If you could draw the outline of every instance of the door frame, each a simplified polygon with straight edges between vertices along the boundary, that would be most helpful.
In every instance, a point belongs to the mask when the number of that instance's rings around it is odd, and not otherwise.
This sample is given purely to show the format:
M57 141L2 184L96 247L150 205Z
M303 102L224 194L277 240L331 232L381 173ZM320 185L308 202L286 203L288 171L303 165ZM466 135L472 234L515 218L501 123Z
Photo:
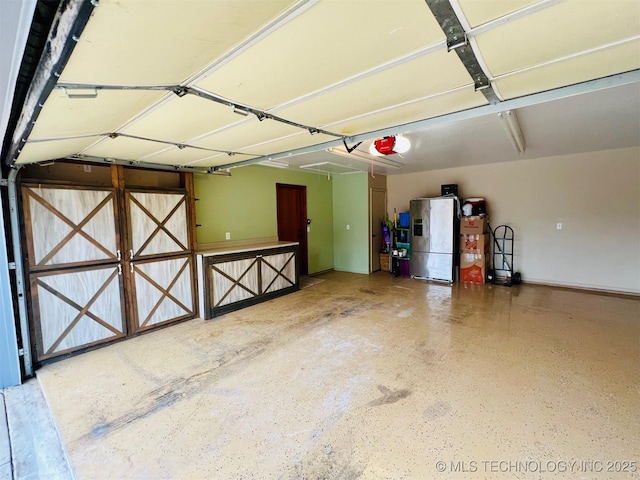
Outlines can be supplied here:
M373 221L373 197L374 191L380 193L384 193L384 210L387 214L387 200L388 202L387 190L385 189L370 187L369 190L369 273L373 273L372 258L379 253L379 245L376 247L373 243L373 227L372 229ZM381 228L381 235L383 234ZM380 268L374 271L380 270ZM378 249L376 252L376 248Z
M281 183L276 183L276 203L277 225L278 237L280 241L281 218L279 204L279 197L278 192L282 189L290 189L298 192L297 200L300 207L300 215L298 222L301 232L301 237L299 243L299 275L308 275L308 246L307 223L307 209L306 186L302 185L287 184Z

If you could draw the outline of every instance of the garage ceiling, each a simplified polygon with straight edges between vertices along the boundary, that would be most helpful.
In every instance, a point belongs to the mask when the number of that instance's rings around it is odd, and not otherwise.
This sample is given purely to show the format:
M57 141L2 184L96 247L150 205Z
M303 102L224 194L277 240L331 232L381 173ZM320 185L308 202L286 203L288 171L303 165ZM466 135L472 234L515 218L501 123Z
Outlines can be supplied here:
M49 38L49 53L43 57L12 140L8 163L23 164L66 158L213 171L256 162L336 174L371 168L390 174L466 165L491 157L496 161L640 145L640 2L636 0L350 0L165 0L152 2L137 0L64 0ZM372 138L403 132L414 144L409 153L377 159L366 155ZM525 143L524 153L514 151L496 113L516 110ZM358 157L347 158L327 152L328 147L344 151L355 146ZM469 56L489 83L481 86L467 60ZM608 124L611 135L592 135Z

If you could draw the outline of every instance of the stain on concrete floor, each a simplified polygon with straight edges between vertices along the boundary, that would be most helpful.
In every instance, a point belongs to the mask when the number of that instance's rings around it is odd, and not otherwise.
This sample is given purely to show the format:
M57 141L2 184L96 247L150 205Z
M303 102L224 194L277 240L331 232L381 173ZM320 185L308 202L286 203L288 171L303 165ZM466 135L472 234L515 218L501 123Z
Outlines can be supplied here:
M405 398L411 394L411 391L407 389L401 389L393 391L385 386L380 385L376 386L382 395L382 396L373 401L369 402L368 406L377 406L386 405L397 402Z
M209 321L192 320L44 367L37 373L50 403L78 478L351 479L390 479L459 478L454 472L436 470L437 462L501 460L609 459L637 458L640 427L639 300L577 292L557 294L547 287L445 286L380 273L368 276L335 272L321 276L326 281L295 293ZM464 479L487 478L491 474L480 470L465 474ZM516 471L508 478L525 478Z

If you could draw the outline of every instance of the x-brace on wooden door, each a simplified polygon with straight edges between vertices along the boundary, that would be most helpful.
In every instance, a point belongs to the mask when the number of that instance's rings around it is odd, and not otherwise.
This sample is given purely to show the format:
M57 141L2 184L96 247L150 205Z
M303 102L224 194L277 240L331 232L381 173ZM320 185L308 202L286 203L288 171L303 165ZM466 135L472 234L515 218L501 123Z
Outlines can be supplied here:
M30 288L30 307L36 359L40 361L122 338L170 322L192 317L196 315L195 282L193 271L193 223L189 192L185 189L173 191L124 189L120 184L112 188L42 184L22 184L23 209Z
M160 324L194 316L196 307L195 290L193 271L193 256L191 248L189 225L188 196L183 192L164 192L138 190L126 190L125 194L128 223L127 247L128 273L130 274L132 311L130 326L133 332L147 329Z
M37 185L23 185L22 189L25 232L27 239L27 260L29 271L32 325L32 331L35 335L36 359L42 360L126 336L124 297L119 225L116 220L117 202L115 189Z

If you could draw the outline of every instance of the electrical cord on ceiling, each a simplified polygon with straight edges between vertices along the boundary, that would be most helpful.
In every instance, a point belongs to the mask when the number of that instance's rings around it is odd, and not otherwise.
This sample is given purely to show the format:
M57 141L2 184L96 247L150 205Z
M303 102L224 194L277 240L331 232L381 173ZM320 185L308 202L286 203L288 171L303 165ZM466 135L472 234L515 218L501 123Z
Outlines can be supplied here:
M342 137L342 141L346 150L348 153L352 153L358 146L362 144L362 141L357 143L351 147L348 146L344 137Z

